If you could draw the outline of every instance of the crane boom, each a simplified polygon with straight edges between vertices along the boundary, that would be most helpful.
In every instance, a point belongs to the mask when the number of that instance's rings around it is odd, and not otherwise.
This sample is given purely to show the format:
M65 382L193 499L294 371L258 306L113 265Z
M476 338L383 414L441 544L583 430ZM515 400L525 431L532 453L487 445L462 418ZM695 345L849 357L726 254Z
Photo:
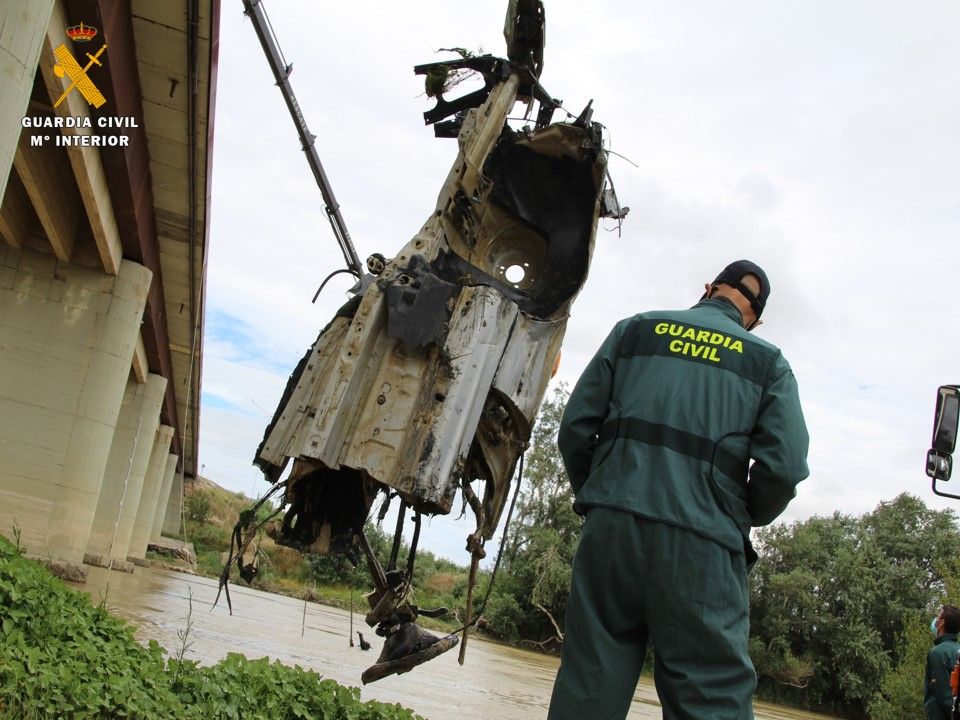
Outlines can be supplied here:
M336 240L340 247L346 261L348 269L359 278L363 273L362 266L347 229L331 186L315 147L315 136L310 132L289 80L293 64L284 64L277 40L264 10L262 0L243 0L245 13L251 20L276 81L296 127L308 163L324 199L326 212Z

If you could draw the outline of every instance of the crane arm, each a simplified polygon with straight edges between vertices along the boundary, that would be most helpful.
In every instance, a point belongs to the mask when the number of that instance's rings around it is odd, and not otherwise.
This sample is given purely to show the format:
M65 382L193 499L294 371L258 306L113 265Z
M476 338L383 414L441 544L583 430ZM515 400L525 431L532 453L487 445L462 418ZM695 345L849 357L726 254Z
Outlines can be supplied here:
M276 38L264 9L262 0L243 0L246 15L251 19L254 28L266 56L272 72L296 127L308 164L319 187L325 203L325 209L336 240L342 251L349 270L359 278L363 273L362 265L350 237L331 186L315 147L315 136L310 132L289 80L293 64L285 64Z

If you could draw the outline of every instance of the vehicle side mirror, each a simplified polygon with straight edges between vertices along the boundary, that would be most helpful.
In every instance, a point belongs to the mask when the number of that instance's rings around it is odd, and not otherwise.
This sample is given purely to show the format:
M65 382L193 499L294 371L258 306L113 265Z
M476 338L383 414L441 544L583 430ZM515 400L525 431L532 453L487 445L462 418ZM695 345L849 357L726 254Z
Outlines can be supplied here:
M949 455L954 452L956 444L958 428L958 416L960 409L960 389L956 386L941 386L938 391L932 443L932 449Z
M937 481L948 481L952 472L952 454L955 450L960 416L960 388L952 385L941 386L938 390L931 448L927 453L926 470L927 475L932 478L932 487L934 494L960 499L960 496L938 491L936 485Z

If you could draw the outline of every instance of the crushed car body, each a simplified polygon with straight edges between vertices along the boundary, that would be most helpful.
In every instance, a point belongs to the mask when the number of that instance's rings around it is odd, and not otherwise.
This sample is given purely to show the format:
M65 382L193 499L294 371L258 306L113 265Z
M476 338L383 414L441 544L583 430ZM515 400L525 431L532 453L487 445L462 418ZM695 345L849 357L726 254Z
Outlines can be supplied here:
M277 542L310 554L340 550L367 560L374 586L367 620L386 640L379 662L364 674L364 683L408 669L456 645L457 637L436 638L419 630L414 621L423 612L408 599L421 515L449 514L459 490L475 515L476 529L467 538L474 580L477 563L500 522L518 461L527 445L535 417L557 363L571 305L588 276L598 218L624 216L608 184L602 125L593 122L591 105L572 121L551 121L560 104L538 82L543 63L543 8L541 0L511 0L505 25L508 59L462 53L458 59L416 67L416 73L441 80L434 108L424 115L439 137L457 137L458 152L432 212L415 236L391 256L372 255L354 293L322 331L293 372L254 460L272 483L284 482L284 517L268 530ZM362 533L377 495L401 501L393 555L384 570ZM484 87L454 100L445 99L442 77L469 70L482 76ZM415 514L416 530L406 571L395 568L400 531L407 508ZM507 118L520 100L536 117L514 129Z

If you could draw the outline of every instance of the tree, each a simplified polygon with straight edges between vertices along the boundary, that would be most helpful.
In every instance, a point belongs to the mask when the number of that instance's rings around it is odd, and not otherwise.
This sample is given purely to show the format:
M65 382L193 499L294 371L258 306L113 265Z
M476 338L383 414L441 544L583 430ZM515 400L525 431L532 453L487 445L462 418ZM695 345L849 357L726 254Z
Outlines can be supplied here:
M565 383L560 383L554 390L552 396L544 401L531 434L530 447L525 457L524 487L518 500L516 520L522 527L547 526L556 527L563 535L578 534L580 523L578 516L572 511L573 496L557 446L557 434L569 394ZM511 548L511 555L515 554L530 538L524 534L519 534Z
M773 525L758 531L759 560L751 576L751 649L762 688L776 699L811 707L820 707L856 717L867 717L867 708L875 704L883 679L898 665L905 650L902 638L918 617L928 616L945 586L945 577L938 567L938 559L955 554L960 545L960 536L951 511L931 511L919 499L906 494L881 504L872 512L858 518L837 513L828 518L816 517L789 525Z
M488 629L506 639L512 636L543 648L556 647L563 639L562 625L569 591L572 563L580 533L581 519L573 510L573 497L556 444L557 433L569 393L561 383L543 404L532 432L530 448L526 454L522 489L517 502L510 541L506 547L498 600L488 615Z
M905 631L899 643L899 662L896 667L884 676L879 684L878 692L870 702L868 708L869 717L873 720L913 720L922 715L923 689L923 679L925 671L926 656L932 644L933 638L929 629L929 619L918 615Z
M831 705L836 701L855 704L868 698L875 689L872 683L888 669L888 660L870 616L883 589L877 570L883 561L875 549L863 543L856 519L836 513L830 518L816 518L788 527L780 526L760 535L765 561L755 569L752 615L756 637L763 638L768 654L757 657L758 672L786 684L797 678L808 701ZM802 678L778 677L778 672L800 667L805 672Z
M912 720L919 715L922 702L922 679L925 672L926 656L933 642L928 621L937 613L937 607L945 603L960 604L960 548L942 548L936 552L940 559L933 568L934 576L943 581L933 583L933 588L942 588L936 602L923 613L913 613L898 641L898 661L893 670L885 676L880 684L879 691L869 706L869 715L874 720Z

